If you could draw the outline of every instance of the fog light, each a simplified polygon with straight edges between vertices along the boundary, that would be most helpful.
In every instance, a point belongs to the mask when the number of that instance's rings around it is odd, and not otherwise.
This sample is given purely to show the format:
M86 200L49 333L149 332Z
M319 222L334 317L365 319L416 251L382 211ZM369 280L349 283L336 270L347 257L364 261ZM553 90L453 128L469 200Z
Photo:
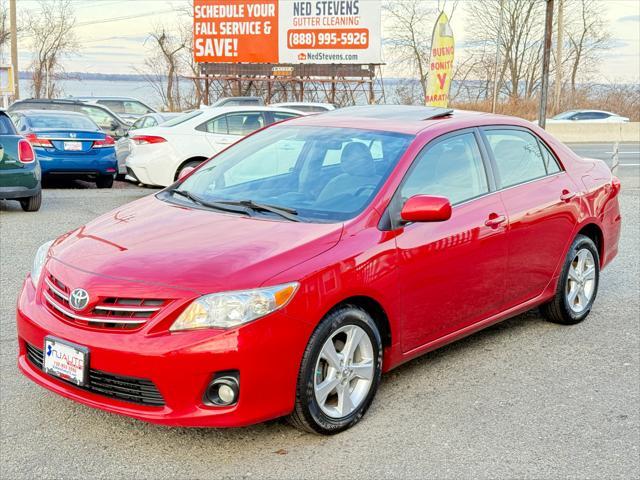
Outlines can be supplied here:
M207 404L219 406L229 406L237 403L239 394L239 387L238 380L235 376L225 375L226 376L217 377L210 383L205 392L204 401Z

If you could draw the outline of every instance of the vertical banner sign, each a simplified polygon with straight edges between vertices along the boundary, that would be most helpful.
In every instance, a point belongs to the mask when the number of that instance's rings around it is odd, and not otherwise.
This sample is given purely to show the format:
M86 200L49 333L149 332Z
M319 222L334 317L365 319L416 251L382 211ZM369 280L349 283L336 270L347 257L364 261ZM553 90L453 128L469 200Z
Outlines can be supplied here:
M433 30L427 90L426 106L447 107L448 105L454 57L454 36L447 15L443 12L441 12L436 22Z
M339 63L369 64L381 62L381 0L194 0L194 58L196 62L237 63Z

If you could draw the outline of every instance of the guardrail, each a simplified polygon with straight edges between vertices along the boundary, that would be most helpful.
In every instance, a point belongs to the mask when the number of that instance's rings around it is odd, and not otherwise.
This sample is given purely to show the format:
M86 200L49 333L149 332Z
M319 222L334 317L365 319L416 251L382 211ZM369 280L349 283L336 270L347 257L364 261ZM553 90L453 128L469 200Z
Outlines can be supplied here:
M640 142L640 122L618 123L593 123L571 122L573 123L552 124L547 124L546 130L560 140L567 143L611 143Z

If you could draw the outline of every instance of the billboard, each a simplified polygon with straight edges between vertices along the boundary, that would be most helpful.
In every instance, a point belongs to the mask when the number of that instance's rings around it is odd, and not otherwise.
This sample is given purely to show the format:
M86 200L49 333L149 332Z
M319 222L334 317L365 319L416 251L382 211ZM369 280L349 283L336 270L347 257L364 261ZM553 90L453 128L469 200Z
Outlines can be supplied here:
M427 92L426 105L437 107L447 107L449 99L449 94L453 69L454 55L454 36L446 14L442 12L436 21L433 32L427 84Z
M194 57L196 62L229 63L348 63L364 64L381 62L381 1L375 0L194 0Z

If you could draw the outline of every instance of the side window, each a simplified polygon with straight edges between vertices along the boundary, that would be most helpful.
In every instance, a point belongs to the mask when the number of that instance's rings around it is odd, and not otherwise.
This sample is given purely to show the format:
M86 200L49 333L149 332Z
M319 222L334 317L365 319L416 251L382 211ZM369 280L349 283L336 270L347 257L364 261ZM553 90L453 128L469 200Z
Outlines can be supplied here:
M221 134L228 135L227 116L223 114L222 116L216 117L196 127L196 130L214 134Z
M297 117L300 116L292 113L280 112L274 112L272 113L274 121L275 122L277 122L288 119Z
M495 159L501 188L505 188L543 177L547 174L543 157L538 141L532 134L520 130L498 129L489 129L484 131Z
M305 144L303 140L293 139L282 139L251 155L227 170L224 175L225 186L230 187L238 184L260 179L281 175L291 172ZM274 161L265 161L265 158L272 158L277 159Z
M134 122L130 128L130 130L134 130L138 129L143 128L144 124L147 119L145 118L140 118Z
M116 113L125 113L125 107L124 102L116 100L101 100L96 103L103 105L108 108L112 111Z
M104 129L111 129L111 125L113 118L107 113L103 110L99 108L85 105L84 105L79 108L81 113L88 115L98 126Z
M547 174L552 174L557 173L561 171L561 169L557 160L546 145L540 139L539 141L540 147Z
M249 134L256 130L262 128L265 124L264 118L261 112L240 112L236 113L230 113L226 115L228 130L228 134L233 135L240 135L244 136Z
M143 115L151 112L152 111L139 102L131 101L124 101L124 113L130 114Z
M447 138L429 146L418 155L411 170L404 181L400 192L403 199L420 194L444 196L448 198L452 204L460 203L482 195L489 192L487 177L479 148L474 135L470 132L452 137Z

